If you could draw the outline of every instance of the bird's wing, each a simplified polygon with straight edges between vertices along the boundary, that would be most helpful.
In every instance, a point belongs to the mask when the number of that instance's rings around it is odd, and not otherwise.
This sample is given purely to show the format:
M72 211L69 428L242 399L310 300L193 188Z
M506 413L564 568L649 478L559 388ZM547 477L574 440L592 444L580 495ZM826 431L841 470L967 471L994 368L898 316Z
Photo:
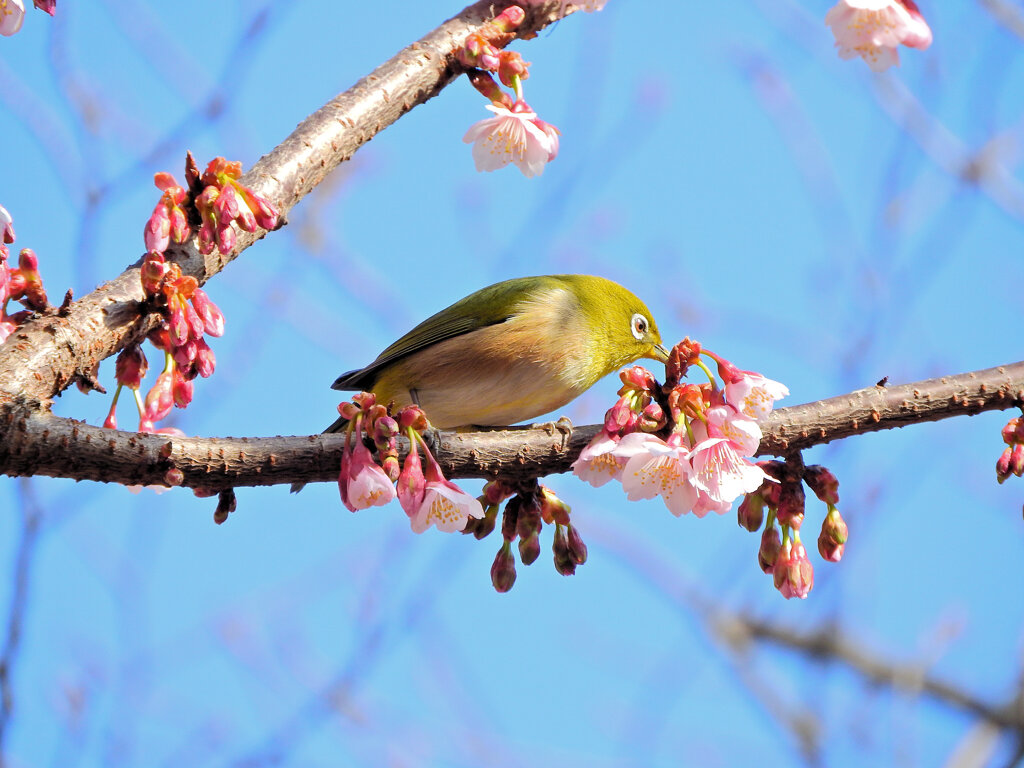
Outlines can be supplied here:
M380 371L388 365L440 342L492 325L504 322L516 314L519 301L510 306L507 300L508 290L506 283L499 283L475 292L422 322L387 348L369 366L342 374L331 387L336 390L355 390L372 388ZM525 297L542 288L549 287L544 278L519 278L517 289ZM502 307L496 311L495 306Z

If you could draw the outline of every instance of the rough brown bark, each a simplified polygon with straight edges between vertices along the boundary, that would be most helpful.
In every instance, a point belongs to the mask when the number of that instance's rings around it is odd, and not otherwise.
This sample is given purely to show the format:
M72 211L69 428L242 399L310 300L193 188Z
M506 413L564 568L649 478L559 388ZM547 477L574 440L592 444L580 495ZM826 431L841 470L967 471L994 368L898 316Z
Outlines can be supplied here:
M215 490L232 487L335 480L345 439L342 435L325 435L255 438L178 438L105 429L54 416L23 399L0 413L0 474L39 475L130 484L164 484L169 470L181 470L185 486ZM1024 405L1024 366L1023 362L969 373L889 387L873 387L826 400L779 409L761 422L764 435L758 455L779 455L858 434L894 428L908 424ZM442 433L436 457L451 478L485 478L499 475L514 480L565 472L601 427L593 425L576 428L569 438L537 428L475 433Z

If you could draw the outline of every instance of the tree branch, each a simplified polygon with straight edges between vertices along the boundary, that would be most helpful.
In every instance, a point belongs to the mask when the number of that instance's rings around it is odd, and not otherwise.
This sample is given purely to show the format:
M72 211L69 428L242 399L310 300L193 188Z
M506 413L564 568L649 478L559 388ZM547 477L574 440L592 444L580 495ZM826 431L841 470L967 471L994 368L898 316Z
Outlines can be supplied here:
M290 136L253 166L240 180L275 204L283 216L322 181L328 173L353 155L357 149L412 108L429 100L464 71L451 54L466 36L515 0L480 0L406 48L304 120ZM127 344L141 338L159 322L157 314L143 313L145 296L139 278L140 259L119 276L60 312L51 312L27 322L0 345L0 409L18 396L38 401L41 408L79 377L87 377L98 362L116 353ZM199 255L194 239L185 246L172 248L168 255L181 265L183 272L204 283L266 233L238 233L236 248L230 254ZM558 18L559 2L550 2L538 7L526 7L526 19L517 31L520 38L529 38Z
M344 435L322 435L257 438L181 438L110 430L55 416L23 398L12 403L0 416L0 473L11 475L41 475L127 484L165 484L169 469L181 470L184 486L214 490L235 487L335 480L344 443ZM782 455L845 437L990 410L1003 410L1024 404L1024 361L994 368L891 387L875 387L816 402L776 410L761 422L764 435L758 455ZM486 478L500 475L515 480L566 472L600 427L592 425L576 428L569 439L542 429L525 428L473 433L442 433L436 457L449 478Z

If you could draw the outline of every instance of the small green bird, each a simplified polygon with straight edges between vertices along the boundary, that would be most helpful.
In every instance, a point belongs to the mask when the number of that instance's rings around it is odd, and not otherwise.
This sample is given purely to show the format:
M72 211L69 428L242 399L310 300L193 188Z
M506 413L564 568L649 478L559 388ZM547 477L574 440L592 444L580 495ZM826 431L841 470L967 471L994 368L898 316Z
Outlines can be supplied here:
M527 420L564 406L606 375L643 357L665 361L668 355L649 310L632 292L605 278L586 275L554 275L509 279L479 290L425 320L385 350L369 366L340 375L332 389L372 391L381 403L393 402L398 407L418 403L434 426L443 429L468 426L503 426ZM326 431L338 431L347 423L341 418Z

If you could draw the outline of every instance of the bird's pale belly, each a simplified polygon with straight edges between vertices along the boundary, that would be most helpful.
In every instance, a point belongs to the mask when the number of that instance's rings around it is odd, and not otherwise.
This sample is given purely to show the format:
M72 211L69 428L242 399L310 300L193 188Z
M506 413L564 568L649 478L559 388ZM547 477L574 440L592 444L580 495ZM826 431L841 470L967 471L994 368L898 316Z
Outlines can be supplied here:
M562 356L543 356L537 347L529 353L510 360L504 344L467 343L498 339L489 329L460 339L458 344L448 341L397 363L384 372L372 389L380 402L393 401L399 407L413 402L411 391L431 422L440 429L471 425L488 426L508 425L528 420L562 407L587 389L594 382L574 372L574 367Z
M520 369L507 371L500 375L492 375L480 370L466 370L463 376L437 381L420 380L414 388L416 399L433 425L443 429L472 425L485 426L503 426L528 420L562 407L579 395L583 390L567 386L557 379L552 380L541 371ZM373 389L381 402L394 401L398 407L412 403L412 397L408 388L391 386L383 380Z

